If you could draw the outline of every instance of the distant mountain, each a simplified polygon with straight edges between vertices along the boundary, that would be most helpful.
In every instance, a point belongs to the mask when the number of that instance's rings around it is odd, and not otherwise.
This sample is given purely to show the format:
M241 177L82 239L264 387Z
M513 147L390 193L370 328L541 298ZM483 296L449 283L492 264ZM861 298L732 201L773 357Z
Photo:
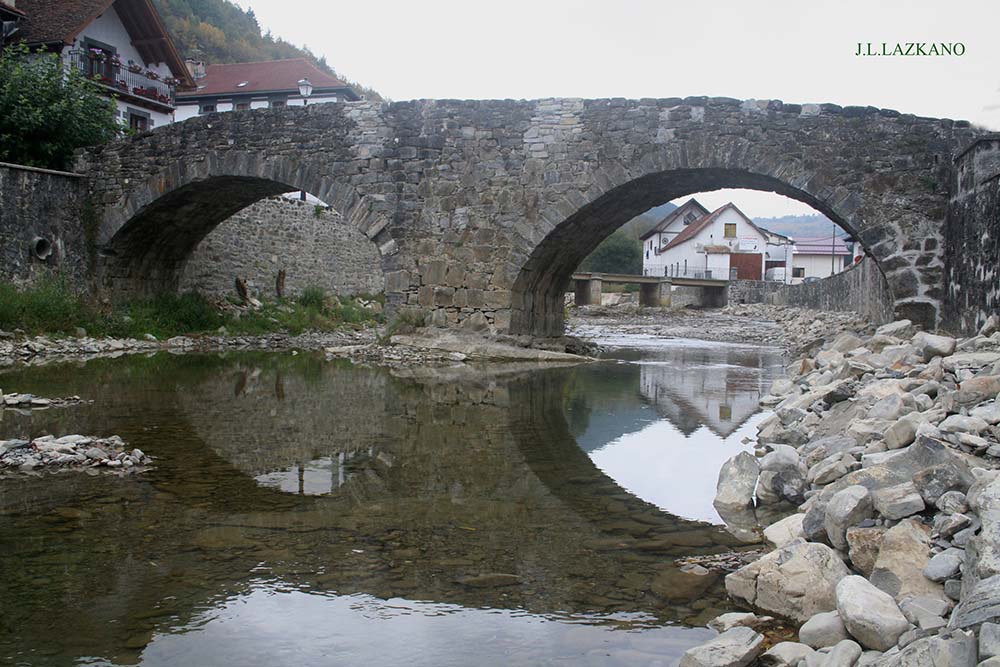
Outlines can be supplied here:
M361 96L378 101L383 98L375 91L356 83L337 73L322 57L318 57L306 47L299 47L274 36L267 30L262 30L252 9L243 10L228 0L154 0L154 3L183 57L201 60L209 64L218 64L288 59L306 57L324 71L343 80Z
M817 213L808 215L788 215L779 217L761 218L754 218L755 224L776 233L794 238L811 238L828 236L835 232L837 236L842 238L848 236L847 232L835 224L828 218L821 214Z
M677 208L675 204L668 202L659 206L650 209L626 222L620 229L633 238L639 238L661 220L668 214Z

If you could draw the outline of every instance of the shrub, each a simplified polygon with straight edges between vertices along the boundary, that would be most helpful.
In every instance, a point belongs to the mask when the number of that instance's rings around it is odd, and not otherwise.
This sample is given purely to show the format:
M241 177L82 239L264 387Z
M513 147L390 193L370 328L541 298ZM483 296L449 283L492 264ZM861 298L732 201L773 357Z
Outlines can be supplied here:
M109 141L119 135L122 129L115 117L115 102L104 94L76 68L66 69L57 55L49 53L31 53L26 46L20 44L7 47L0 54L0 160L39 167L65 169L70 167L75 149Z
M326 297L326 292L323 288L315 286L306 286L297 300L299 305L309 308L313 308L320 310L324 308Z

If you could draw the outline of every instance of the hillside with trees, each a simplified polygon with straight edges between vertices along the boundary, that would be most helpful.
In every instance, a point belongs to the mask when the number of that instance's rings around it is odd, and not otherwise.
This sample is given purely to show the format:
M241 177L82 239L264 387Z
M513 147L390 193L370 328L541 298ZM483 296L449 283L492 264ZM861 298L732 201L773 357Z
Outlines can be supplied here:
M262 30L251 7L245 11L228 0L153 0L182 56L213 64L275 60L306 57L319 67L349 84L360 95L377 101L383 98L375 91L355 83L333 69L323 57L318 57L306 47L299 47L272 35L269 30Z

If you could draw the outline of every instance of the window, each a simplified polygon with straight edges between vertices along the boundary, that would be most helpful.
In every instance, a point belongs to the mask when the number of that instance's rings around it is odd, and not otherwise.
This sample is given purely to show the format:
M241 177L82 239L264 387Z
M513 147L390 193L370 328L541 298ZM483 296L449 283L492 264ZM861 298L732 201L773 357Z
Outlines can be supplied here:
M128 125L131 130L138 132L143 132L152 128L152 123L150 115L137 109L129 107L127 110L127 115Z
M720 404L719 407L719 420L728 422L732 420L732 409L730 405Z
M250 106L249 102L240 102L235 104L235 110L247 110L251 107Z
M724 237L728 239L735 239L737 235L737 227L736 223L725 223L724 228Z
M216 111L216 104L203 104L200 109L200 113L203 114L208 113L212 113Z
M793 267L792 272L792 278L801 278L805 277L805 271L804 267Z
M688 213L683 220L683 224L686 226L691 224L697 219L696 215L692 213Z
M271 100L270 105L273 108L281 108L286 107L286 100Z

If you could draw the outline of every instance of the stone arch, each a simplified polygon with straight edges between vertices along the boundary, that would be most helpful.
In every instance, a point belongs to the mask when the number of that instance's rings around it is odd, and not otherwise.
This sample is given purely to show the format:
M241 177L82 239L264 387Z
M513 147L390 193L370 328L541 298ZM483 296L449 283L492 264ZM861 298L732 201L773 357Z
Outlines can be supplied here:
M575 198L568 195L538 212L548 232L536 242L515 279L512 294L511 332L558 335L563 331L563 296L569 287L571 273L596 246L629 219L653 207L687 195L726 188L738 188L774 192L803 202L818 210L860 242L887 279L896 302L896 312L934 326L937 315L937 302L918 291L907 291L891 273L894 269L906 271L914 264L939 264L936 223L924 225L933 241L915 237L907 247L897 229L889 222L893 205L867 191L862 182L838 184L822 171L806 165L804 161L769 152L755 152L753 142L739 141L732 145L721 137L722 148L707 142L686 144L679 149L648 154L629 171L617 165L599 167L592 176L593 186ZM925 255L925 260L915 261L914 255Z
M322 174L315 165L285 156L265 158L256 153L228 151L224 153L208 152L200 162L177 162L151 177L125 197L121 205L107 209L97 235L103 285L117 293L147 293L175 289L186 258L204 237L220 223L246 207L266 197L299 190L311 193L331 206L376 244L385 270L386 259L394 250L394 244L388 234L384 217L352 188Z

